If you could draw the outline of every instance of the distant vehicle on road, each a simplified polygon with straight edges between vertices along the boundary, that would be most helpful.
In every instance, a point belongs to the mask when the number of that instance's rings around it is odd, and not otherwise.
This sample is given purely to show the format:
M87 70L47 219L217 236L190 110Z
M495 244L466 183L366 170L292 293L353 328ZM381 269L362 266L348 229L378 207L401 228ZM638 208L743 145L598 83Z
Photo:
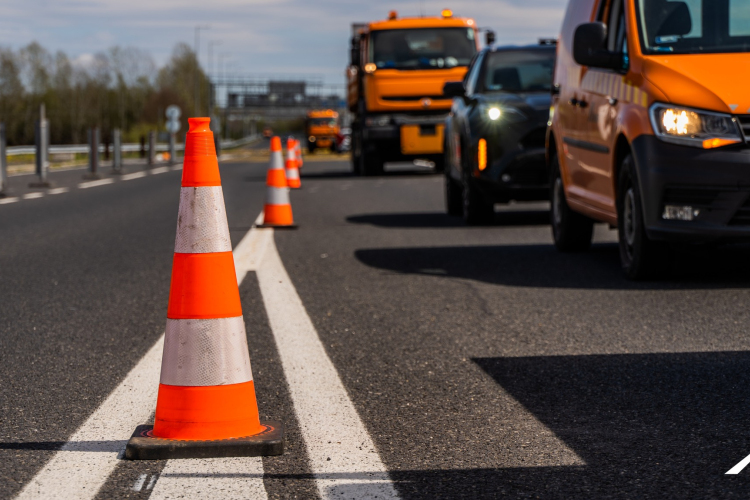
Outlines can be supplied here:
M263 130L262 134L264 138L270 139L272 137L273 133L272 129L269 127L265 127Z
M339 114L332 110L329 109L325 110L314 110L307 113L305 124L305 131L307 138L307 143L308 151L311 153L318 149L327 149L334 153L338 150L337 137L340 131L339 122Z
M746 83L750 78L750 19L745 14L749 3L727 0L666 1L662 0L611 0L595 3L591 0L571 0L562 28L548 142L548 155L552 177L552 224L555 243L561 251L586 250L591 244L594 220L618 227L621 265L625 274L632 279L650 278L661 272L671 260L669 242L697 242L750 239L750 97Z
M445 191L447 212L451 215L462 215L467 224L484 224L493 221L495 203L506 203L512 200L526 201L548 199L548 175L545 160L545 137L551 99L550 94L555 58L554 42L543 41L538 45L519 47L489 47L482 50L474 59L464 80L445 83L444 94L455 99L445 123Z
M441 93L445 81L461 79L466 72L466 68L478 49L476 22L471 19L454 17L450 10L444 10L440 17L399 18L395 11L390 13L387 20L352 25L350 65L347 71L348 83L348 108L355 115L352 127L352 169L358 175L376 175L382 173L385 162L424 159L436 162L438 170L442 168L444 119L452 102Z

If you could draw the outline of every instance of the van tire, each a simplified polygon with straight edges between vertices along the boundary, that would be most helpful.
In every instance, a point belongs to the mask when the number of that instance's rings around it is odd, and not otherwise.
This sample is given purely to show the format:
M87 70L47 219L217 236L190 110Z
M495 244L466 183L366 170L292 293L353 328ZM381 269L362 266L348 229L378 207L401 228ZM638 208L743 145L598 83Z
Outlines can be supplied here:
M572 210L567 203L557 155L554 151L551 155L550 198L551 204L550 215L553 237L557 249L562 253L587 251L591 245L593 234L593 220Z
M667 273L668 269L669 248L667 242L660 242L649 239L645 229L642 200L637 175L633 158L631 154L627 154L621 161L617 195L618 232L621 266L626 277L632 280L647 280L661 277Z

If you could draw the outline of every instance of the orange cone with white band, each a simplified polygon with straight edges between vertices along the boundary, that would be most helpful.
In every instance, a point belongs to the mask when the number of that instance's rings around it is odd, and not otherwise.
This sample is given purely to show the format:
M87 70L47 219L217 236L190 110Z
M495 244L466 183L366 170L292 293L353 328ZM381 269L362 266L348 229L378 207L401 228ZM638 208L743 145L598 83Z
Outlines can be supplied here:
M253 456L282 453L283 447L281 424L260 422L236 275L216 154L208 118L190 118L186 143L176 238L160 381L153 429L137 429L126 450L128 458L152 459L233 456Z
M292 208L290 203L288 183L283 163L281 147L281 140L278 136L274 136L271 140L271 155L270 162L267 174L267 186L266 199L264 207L264 217L263 224L257 227L292 228L296 228L293 221L293 217Z
M297 189L301 187L301 183L299 175L297 157L296 158L297 141L290 137L287 141L287 149L286 172L288 187L293 189Z
M295 148L296 153L296 157L298 169L302 168L304 163L303 160L301 146L301 141L297 140L295 140L296 147Z

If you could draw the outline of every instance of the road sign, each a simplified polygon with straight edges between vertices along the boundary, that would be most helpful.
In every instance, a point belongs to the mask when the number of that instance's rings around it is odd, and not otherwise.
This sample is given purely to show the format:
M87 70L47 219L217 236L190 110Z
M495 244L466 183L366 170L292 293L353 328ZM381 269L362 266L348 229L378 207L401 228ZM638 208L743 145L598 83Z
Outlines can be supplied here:
M181 115L181 110L178 106L174 105L171 105L166 108L165 114L166 116L169 120L179 120L179 119Z
M171 119L166 122L166 130L171 133L175 134L175 133L179 132L181 125L179 119Z

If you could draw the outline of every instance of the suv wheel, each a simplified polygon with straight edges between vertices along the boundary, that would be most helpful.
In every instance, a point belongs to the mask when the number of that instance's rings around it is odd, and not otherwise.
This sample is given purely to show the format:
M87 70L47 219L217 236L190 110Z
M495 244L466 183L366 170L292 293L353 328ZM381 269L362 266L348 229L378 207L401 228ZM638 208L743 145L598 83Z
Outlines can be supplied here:
M628 154L623 160L620 166L617 197L618 227L620 258L623 271L629 279L638 280L645 280L655 278L664 274L668 267L668 247L666 243L653 241L649 239L645 230L641 196L632 154Z
M593 233L593 220L571 210L567 203L560 171L559 162L556 152L551 155L551 177L550 181L551 197L551 223L554 241L558 250L562 252L574 252L587 250L591 245Z
M444 175L445 181L445 201L447 214L451 216L463 216L463 195L461 183L458 182L450 176L450 171L446 171Z
M464 222L468 225L488 225L492 223L494 219L494 204L486 200L470 177L469 169L464 168L462 174L462 180L463 214Z

